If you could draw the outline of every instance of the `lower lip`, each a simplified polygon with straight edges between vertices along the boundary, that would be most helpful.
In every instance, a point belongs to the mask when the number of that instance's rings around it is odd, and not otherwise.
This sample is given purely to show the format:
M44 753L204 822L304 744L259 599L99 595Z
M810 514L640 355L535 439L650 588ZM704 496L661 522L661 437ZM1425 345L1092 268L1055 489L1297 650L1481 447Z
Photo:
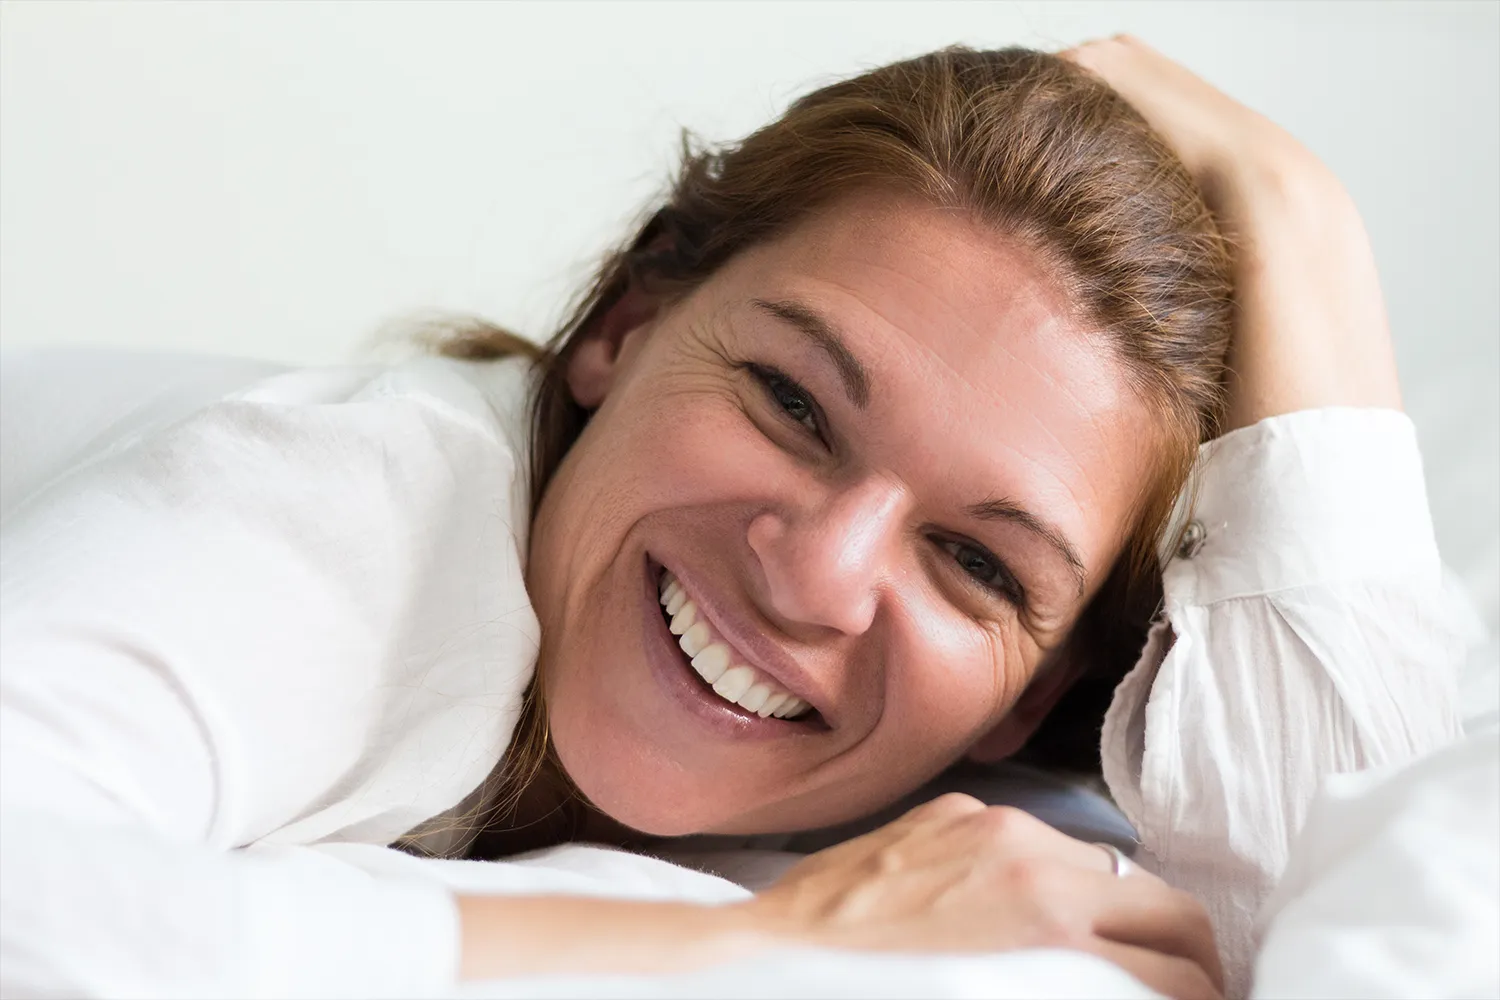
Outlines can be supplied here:
M790 722L772 717L762 718L725 701L712 691L686 660L675 635L671 633L661 610L658 585L661 569L648 561L646 567L643 638L647 659L654 675L667 696L712 730L724 736L743 739L766 739L806 734L806 726L800 722Z

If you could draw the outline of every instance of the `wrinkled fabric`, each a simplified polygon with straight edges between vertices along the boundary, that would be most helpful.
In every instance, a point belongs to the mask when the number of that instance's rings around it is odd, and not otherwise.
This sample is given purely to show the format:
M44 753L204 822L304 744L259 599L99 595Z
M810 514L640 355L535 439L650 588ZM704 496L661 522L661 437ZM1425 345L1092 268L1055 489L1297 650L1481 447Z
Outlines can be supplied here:
M451 986L459 964L457 906L446 888L396 873L370 873L306 845L335 842L384 845L461 800L488 776L508 745L540 638L522 579L524 496L515 433L490 403L524 396L524 369L427 358L399 367L265 373L262 366L171 360L152 378L137 377L128 355L114 369L139 392L127 410L98 405L116 389L107 365L81 389L67 357L7 358L2 366L5 439L29 423L31 450L4 454L6 504L0 512L0 993L6 996L424 996ZM34 445L55 428L55 449Z
M1460 733L1456 696L1458 672L1481 633L1469 605L1446 584L1433 535L1413 426L1396 411L1332 408L1273 417L1202 446L1192 489L1179 505L1178 526L1195 524L1200 545L1165 546L1163 613L1137 666L1119 686L1103 730L1103 771L1112 795L1139 832L1148 867L1205 902L1216 927L1231 997L1248 993L1257 914L1287 864L1289 848L1324 777L1403 762L1453 741Z

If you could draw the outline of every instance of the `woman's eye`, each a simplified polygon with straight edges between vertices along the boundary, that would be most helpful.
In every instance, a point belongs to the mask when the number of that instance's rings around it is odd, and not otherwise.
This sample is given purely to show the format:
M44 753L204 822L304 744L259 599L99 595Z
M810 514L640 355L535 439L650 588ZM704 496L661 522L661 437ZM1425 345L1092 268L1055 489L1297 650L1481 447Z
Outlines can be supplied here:
M1019 599L1019 586L1004 565L995 557L983 549L969 543L950 539L940 541L941 547L950 554L961 569L976 582L1013 600Z
M751 367L751 371L764 386L778 407L792 419L801 424L814 434L820 434L817 418L817 411L810 394L794 381L776 370L757 365Z

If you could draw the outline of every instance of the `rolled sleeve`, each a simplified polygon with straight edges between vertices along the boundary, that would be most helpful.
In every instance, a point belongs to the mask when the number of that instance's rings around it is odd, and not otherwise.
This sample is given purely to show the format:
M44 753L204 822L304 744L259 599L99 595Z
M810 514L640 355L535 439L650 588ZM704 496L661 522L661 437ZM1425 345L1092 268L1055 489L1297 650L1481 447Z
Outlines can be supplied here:
M1276 416L1202 445L1195 474L1180 504L1176 522L1195 535L1184 540L1175 532L1169 534L1175 544L1164 553L1164 590L1183 605L1207 605L1230 599L1343 580L1377 580L1417 574L1428 582L1436 582L1440 568L1414 425L1406 415L1393 410L1332 408Z
M1105 722L1102 751L1105 778L1161 876L1202 899L1218 931L1231 996L1248 992L1256 913L1286 865L1289 847L1324 776L1407 760L1457 737L1456 676L1473 637L1446 590L1429 514L1414 428L1402 413L1382 410L1328 409L1279 415L1205 445L1163 555L1164 611L1138 664L1119 686Z

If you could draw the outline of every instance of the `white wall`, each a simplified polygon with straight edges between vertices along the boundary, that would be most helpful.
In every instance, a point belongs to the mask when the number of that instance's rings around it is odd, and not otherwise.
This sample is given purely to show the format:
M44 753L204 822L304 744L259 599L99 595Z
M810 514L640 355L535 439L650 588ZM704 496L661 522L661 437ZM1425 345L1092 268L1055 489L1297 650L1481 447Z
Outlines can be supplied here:
M544 333L593 258L661 184L682 125L711 138L731 138L766 120L796 94L838 75L948 43L1063 45L1122 30L1137 34L1292 130L1339 172L1364 210L1385 280L1410 409L1423 435L1441 542L1496 625L1500 569L1500 73L1500 4L957 3L233 4L9 2L0 7L0 343L150 345L328 363L354 356L383 321L430 308L474 311L534 334Z

